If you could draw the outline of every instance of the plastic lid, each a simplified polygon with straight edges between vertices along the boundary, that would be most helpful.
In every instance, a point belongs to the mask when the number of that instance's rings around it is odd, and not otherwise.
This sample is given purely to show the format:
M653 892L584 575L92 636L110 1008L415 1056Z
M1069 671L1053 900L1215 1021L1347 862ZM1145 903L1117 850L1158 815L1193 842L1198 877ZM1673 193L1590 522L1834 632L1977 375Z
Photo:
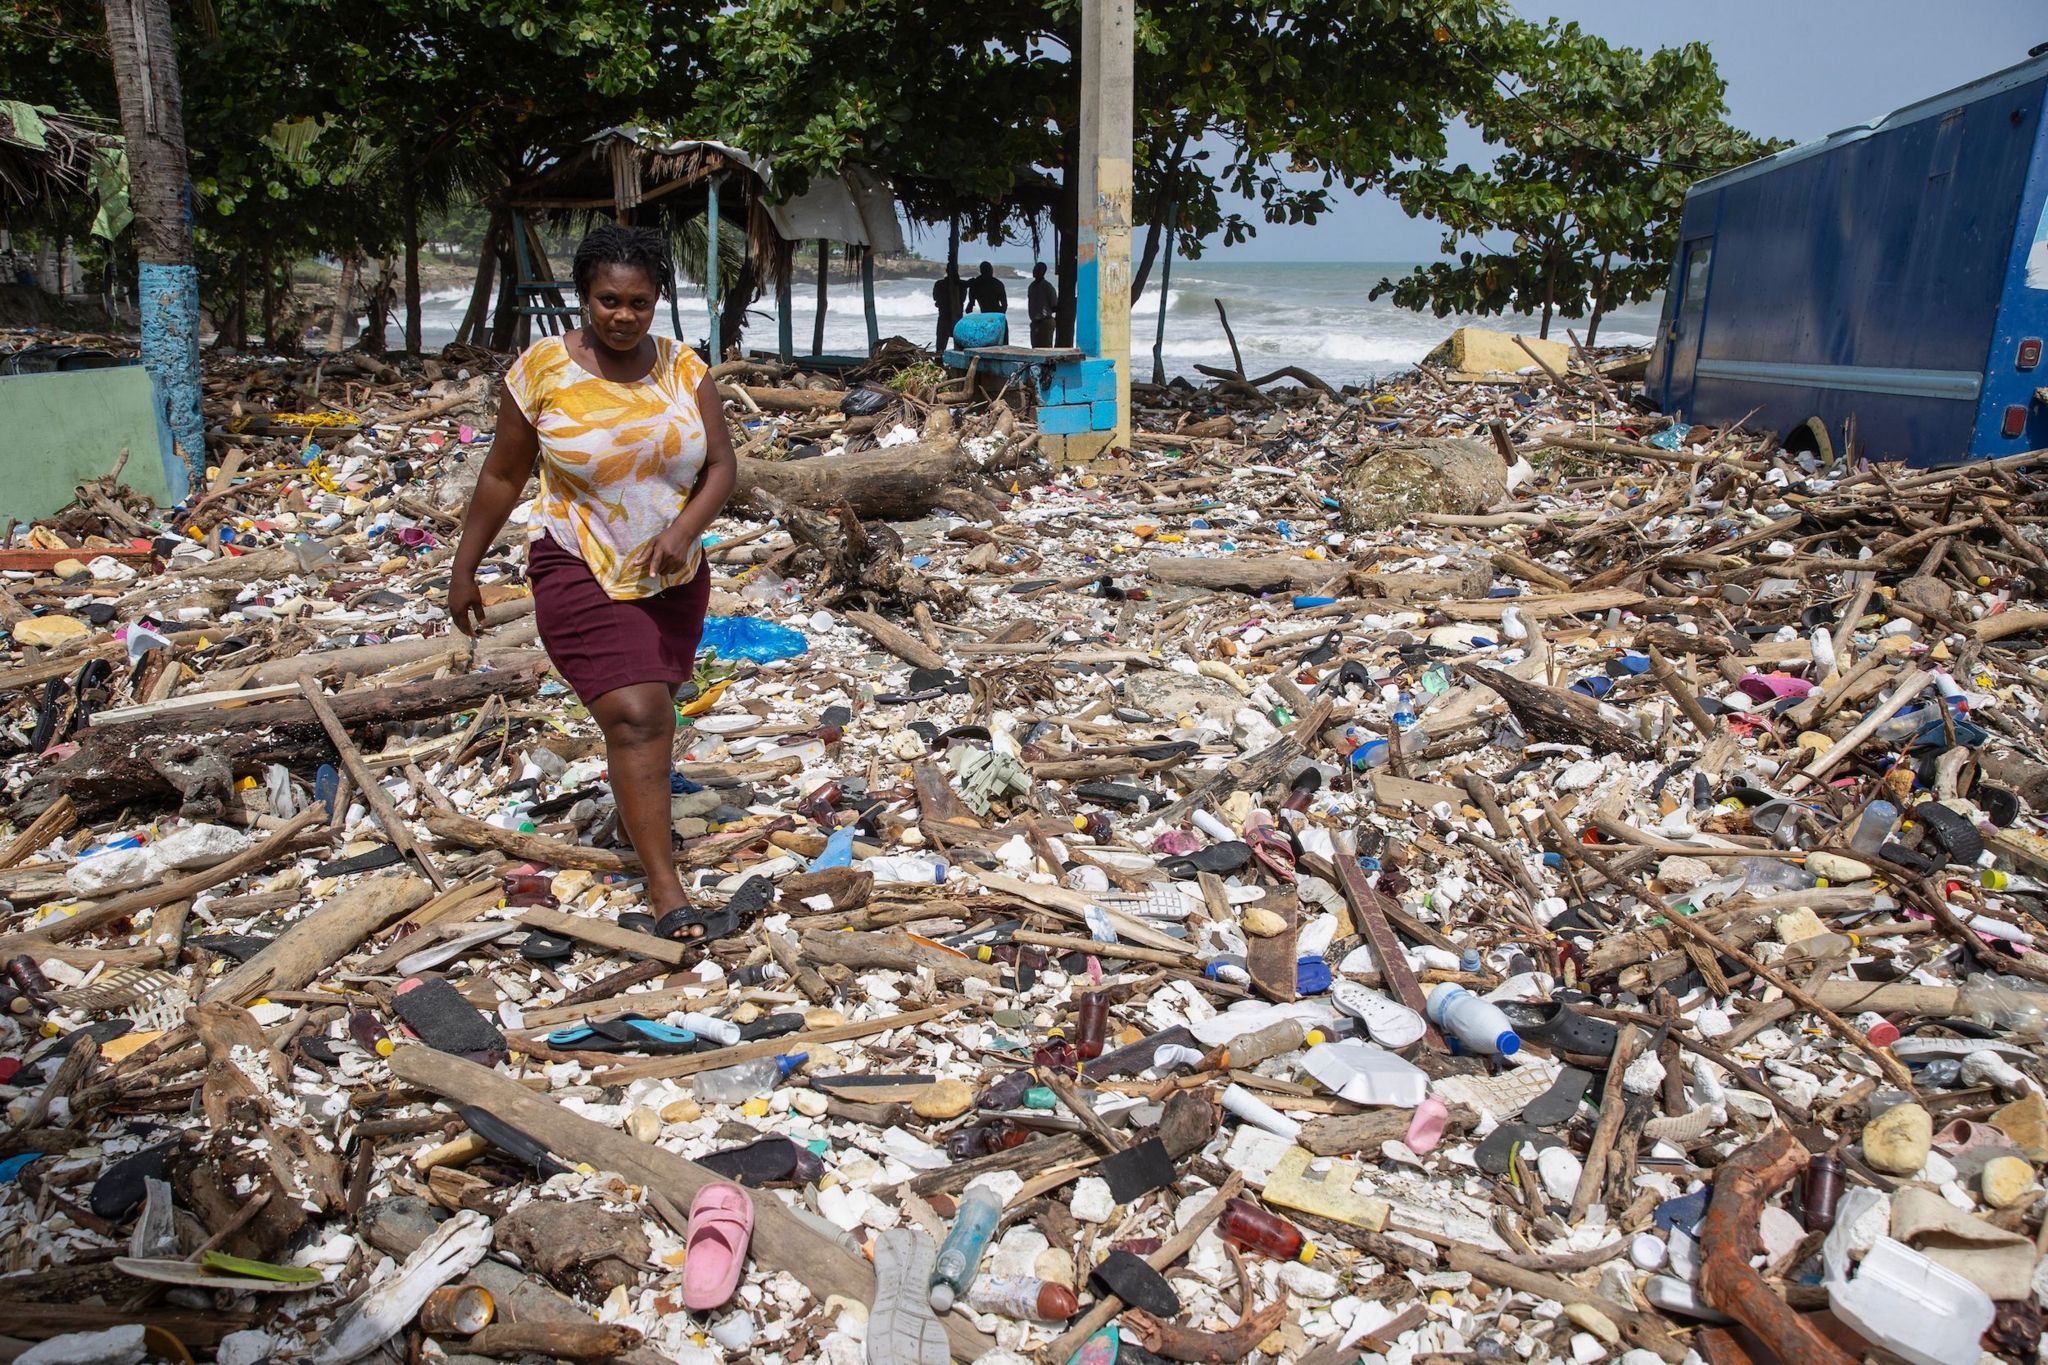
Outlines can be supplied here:
M955 1292L951 1285L941 1281L931 1285L929 1292L929 1302L936 1312L944 1313L950 1311L955 1301Z
M1504 1031L1498 1035L1495 1041L1496 1049L1499 1054L1504 1056L1513 1055L1519 1051L1521 1044L1518 1035L1511 1031Z
M775 1058L780 1077L786 1077L808 1061L808 1052L800 1052L793 1054L779 1055Z
M1308 1264L1313 1260L1316 1252L1316 1248L1314 1243L1304 1240L1301 1250L1295 1258L1299 1263Z

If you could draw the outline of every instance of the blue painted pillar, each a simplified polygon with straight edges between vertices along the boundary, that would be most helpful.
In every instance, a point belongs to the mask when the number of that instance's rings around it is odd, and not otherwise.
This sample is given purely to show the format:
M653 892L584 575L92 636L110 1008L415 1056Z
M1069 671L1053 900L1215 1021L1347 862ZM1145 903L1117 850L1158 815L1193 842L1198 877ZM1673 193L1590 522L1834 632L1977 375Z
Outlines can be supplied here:
M180 448L195 487L204 485L206 454L200 404L199 307L199 276L197 266L142 263L139 268L138 302L140 318L142 362L152 378L172 436Z

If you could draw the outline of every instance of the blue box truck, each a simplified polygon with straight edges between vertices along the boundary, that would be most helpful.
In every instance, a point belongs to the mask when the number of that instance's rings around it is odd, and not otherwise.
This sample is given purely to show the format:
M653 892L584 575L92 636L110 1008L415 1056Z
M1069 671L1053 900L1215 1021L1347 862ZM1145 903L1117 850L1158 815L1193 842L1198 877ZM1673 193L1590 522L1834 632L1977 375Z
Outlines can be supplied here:
M1689 190L1659 338L1646 375L1648 393L1666 413L1716 426L1739 421L1831 458L1852 442L1855 455L1926 467L2048 448L2048 373L2041 366L2048 334L2048 130L2044 130L2048 44L2019 65L1880 118L1714 176Z

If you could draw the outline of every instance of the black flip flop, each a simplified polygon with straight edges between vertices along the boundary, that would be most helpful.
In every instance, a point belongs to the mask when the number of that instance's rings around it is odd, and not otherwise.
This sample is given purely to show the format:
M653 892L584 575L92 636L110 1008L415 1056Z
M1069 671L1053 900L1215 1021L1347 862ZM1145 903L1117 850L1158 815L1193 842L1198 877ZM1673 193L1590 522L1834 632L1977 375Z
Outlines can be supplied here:
M1523 1108L1521 1117L1524 1122L1539 1128L1554 1128L1566 1123L1576 1114L1583 1099L1595 1077L1590 1071L1574 1067L1564 1067L1550 1089Z
M808 1183L806 1157L811 1157L821 1175L823 1162L805 1148L784 1136L771 1136L746 1145L696 1158L699 1164L728 1179L752 1188L781 1183Z
M1171 877L1178 880L1193 880L1203 872L1224 876L1240 870L1250 862L1251 852L1249 845L1239 839L1218 842L1191 854L1166 859L1159 866Z
M431 1048L456 1055L501 1059L507 1054L507 1041L497 1027L443 978L422 979L418 986L394 995L391 1007L403 1022Z
M572 955L576 949L576 943L568 937L537 931L528 931L519 948L520 956L532 962L549 962L562 960Z
M569 1168L550 1155L544 1145L487 1110L477 1106L464 1106L457 1109L458 1115L469 1129L492 1145L530 1166L544 1179L569 1172Z
M1474 1154L1475 1161L1481 1171L1494 1175L1504 1175L1508 1173L1512 1151L1521 1144L1533 1145L1538 1152L1567 1145L1558 1136L1526 1123L1507 1123L1500 1126L1479 1144Z
M653 932L658 937L684 943L707 944L733 933L738 927L739 915L729 907L708 911L692 906L683 906L667 913L655 922Z

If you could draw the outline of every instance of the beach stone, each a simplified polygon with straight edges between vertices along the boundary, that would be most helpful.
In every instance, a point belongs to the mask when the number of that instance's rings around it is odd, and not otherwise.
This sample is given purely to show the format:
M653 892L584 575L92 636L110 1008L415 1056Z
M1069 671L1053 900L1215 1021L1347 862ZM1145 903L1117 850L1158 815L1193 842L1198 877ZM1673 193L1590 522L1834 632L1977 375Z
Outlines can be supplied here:
M1829 932L1811 908L1802 908L1777 916L1774 926L1775 936L1780 943L1791 945L1807 939L1824 935Z
M1841 855L1823 851L1809 854L1805 864L1807 871L1834 884L1845 884L1868 880L1873 876L1873 870L1869 865Z
M1591 1304L1576 1303L1565 1306L1564 1315L1573 1325L1591 1334L1610 1347L1620 1344L1620 1333L1618 1327L1607 1315Z
M1034 1258L1031 1272L1038 1278L1070 1288L1074 1287L1075 1276L1072 1256L1064 1251L1049 1247Z
M1985 1202L1994 1208L2003 1209L2016 1203L2027 1194L2033 1184L2034 1172L2030 1163L2018 1157L2010 1156L1997 1156L1987 1162L1980 1176L1980 1187Z
M664 1123L677 1123L694 1121L702 1115L701 1103L692 1098L681 1098L664 1105L659 1112L659 1116Z
M823 1116L828 1111L829 1097L821 1092L809 1089L802 1089L794 1092L791 1103L793 1108L802 1115L814 1118Z
M1249 934L1259 937L1274 937L1286 930L1286 920L1276 912L1260 907L1250 907L1244 911L1241 922L1243 929Z
M1545 1191L1552 1199L1564 1201L1572 1198L1583 1172L1583 1164L1567 1148L1560 1146L1546 1149L1539 1153L1537 1160L1538 1171Z
M911 1102L914 1115L929 1121L942 1121L957 1117L973 1106L974 1090L968 1083L955 1079L940 1080L922 1092Z
M628 1131L635 1139L644 1143L652 1143L659 1138L662 1128L662 1120L655 1111L645 1106L638 1106L629 1113L626 1124Z
M1895 1106L1866 1125L1860 1138L1866 1160L1875 1170L1894 1175L1914 1175L1921 1169L1931 1148L1933 1127L1929 1112L1918 1104L1909 1103Z
M844 1015L839 1010L828 1008L814 1008L805 1011L804 1017L806 1029L820 1029L843 1026L846 1021Z
M70 617L53 615L27 618L17 622L9 630L15 643L46 647L58 645L89 635L89 628L84 622Z
M2048 1162L2048 1103L2040 1093L2032 1093L1995 1111L1988 1119L1989 1124L2004 1133L2021 1153L2034 1162Z
M1070 1211L1077 1220L1090 1223L1106 1223L1113 1217L1117 1206L1113 1195L1106 1181L1096 1177L1085 1177L1076 1182L1070 1204Z

